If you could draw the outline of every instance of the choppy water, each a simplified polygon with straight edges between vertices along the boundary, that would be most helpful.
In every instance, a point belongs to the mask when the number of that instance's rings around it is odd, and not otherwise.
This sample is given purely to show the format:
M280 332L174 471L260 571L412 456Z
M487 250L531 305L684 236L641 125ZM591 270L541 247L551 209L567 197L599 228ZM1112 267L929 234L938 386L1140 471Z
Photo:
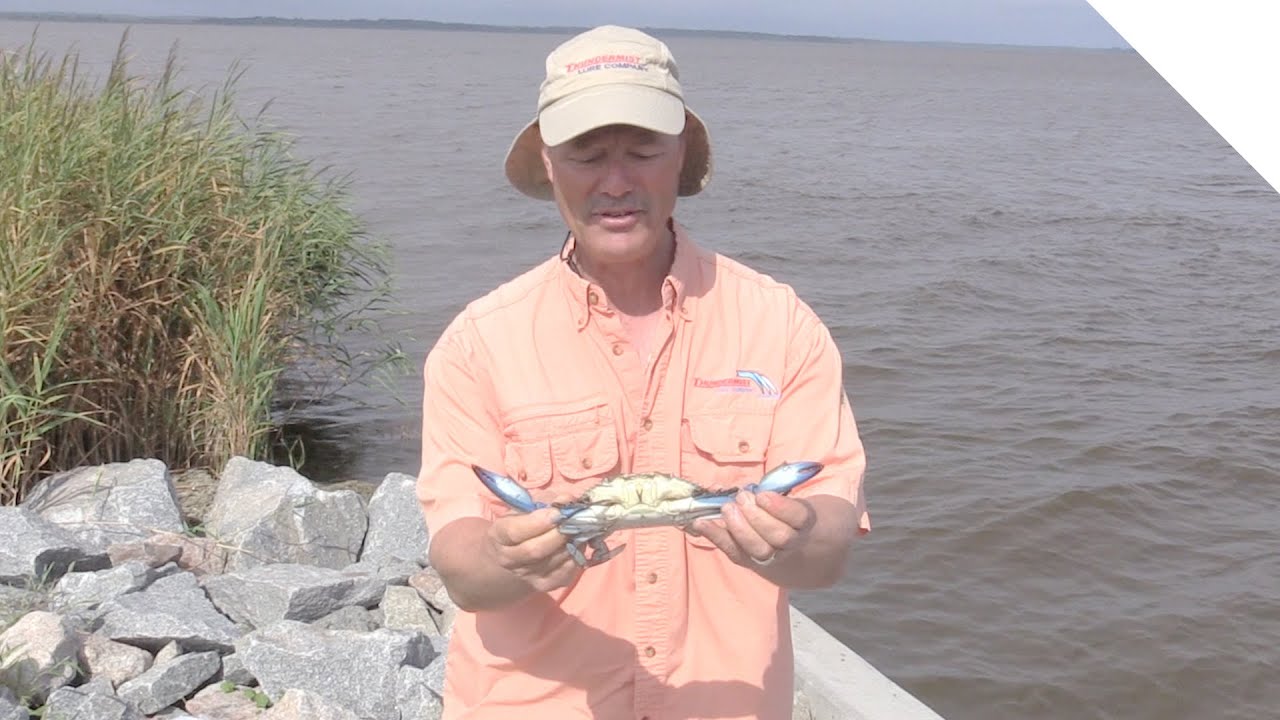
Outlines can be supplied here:
M876 531L860 543L850 578L837 590L800 596L795 603L871 662L951 720L1003 718L1280 718L1280 325L1280 198L1137 55L1116 52L672 38L689 96L713 129L718 173L709 190L679 212L700 240L794 284L830 324L845 355L848 384L870 453L868 485ZM218 84L233 58L248 62L240 97L298 135L302 150L354 175L357 206L374 232L394 243L401 314L389 324L415 336L406 346L415 364L461 304L554 251L562 237L557 214L508 190L499 166L512 135L530 113L551 36L322 29L137 26L131 40L139 70L156 68L177 40L189 85ZM411 374L389 392L376 391L316 410L335 446L311 468L314 476L379 480L387 471L416 471L418 378ZM56 53L73 44L101 68L121 37L119 25L46 24L39 43ZM30 39L32 23L0 23L0 42L7 48Z

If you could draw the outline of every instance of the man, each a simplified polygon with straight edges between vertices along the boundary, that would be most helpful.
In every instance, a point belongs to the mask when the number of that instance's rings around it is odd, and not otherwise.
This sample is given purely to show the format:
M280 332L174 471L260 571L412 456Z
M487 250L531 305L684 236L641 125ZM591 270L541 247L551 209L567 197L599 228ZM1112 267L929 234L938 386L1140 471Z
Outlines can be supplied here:
M571 39L549 54L536 117L516 136L505 163L508 180L527 196L556 202L569 231L562 252L468 306L446 329L425 361L424 446L418 493L432 538L429 558L458 605L445 680L445 720L519 718L754 718L790 720L794 692L787 589L829 586L841 577L851 541L870 527L862 491L865 456L842 384L842 361L826 328L790 288L698 246L673 216L676 199L701 192L712 173L710 144L703 120L685 106L674 60L664 43L635 30L605 25ZM740 493L718 520L701 520L687 532L672 527L622 531L607 540L620 554L586 569L572 560L551 509L512 513L475 476L473 464L514 478L541 501L572 498L615 473L661 471L711 488L741 487L786 461L820 461L825 469L789 495Z

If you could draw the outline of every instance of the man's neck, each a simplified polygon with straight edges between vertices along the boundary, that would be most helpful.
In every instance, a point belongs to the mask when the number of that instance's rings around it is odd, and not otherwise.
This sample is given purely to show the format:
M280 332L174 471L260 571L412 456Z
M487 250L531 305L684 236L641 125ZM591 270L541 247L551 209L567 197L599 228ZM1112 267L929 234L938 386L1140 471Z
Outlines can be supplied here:
M651 315L662 308L663 283L671 268L675 253L675 241L674 230L670 230L665 243L652 255L637 263L622 265L609 265L597 266L576 247L570 259L576 271L583 277L601 287L616 310L625 316L640 317Z

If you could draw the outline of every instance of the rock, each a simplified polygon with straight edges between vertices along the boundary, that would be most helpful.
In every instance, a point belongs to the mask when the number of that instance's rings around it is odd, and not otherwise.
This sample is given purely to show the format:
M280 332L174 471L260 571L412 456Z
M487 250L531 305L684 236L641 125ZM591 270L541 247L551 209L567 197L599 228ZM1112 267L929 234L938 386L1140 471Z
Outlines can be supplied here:
M437 594L444 587L443 581L433 569L424 569L411 576L407 581L409 586L415 588L426 603L435 605ZM437 606L436 610L443 610Z
M368 530L360 556L361 560L384 560L388 558L398 558L424 566L428 564L427 554L429 545L429 537L420 505L416 496L416 478L402 473L388 473L371 497L368 506Z
M278 703L261 716L262 720L360 720L360 716L348 709L316 693L299 689L288 689Z
M47 595L37 591L0 584L0 629L6 628L19 618L34 610L41 609L47 609Z
M239 570L272 563L293 563L340 569L357 561L368 525L363 498L351 490L323 491L292 469L235 457L224 468L206 524L208 534L232 549L228 570Z
M201 718L212 720L251 720L263 717L263 710L244 692L244 688L236 687L228 691L219 684L205 687L184 703L187 711Z
M173 482L164 463L153 459L138 459L129 462L79 468L51 476L34 485L22 505L50 522L62 526L104 550L110 543L141 540L157 530L184 531Z
M189 650L200 651L211 650L230 651L240 633L232 621L217 611L204 592L197 585L195 576L183 572L159 579L143 591L125 595L103 604L101 633L107 637L155 652L170 642L177 641Z
M49 597L53 608L61 612L66 612L77 609L95 610L100 604L126 594L143 589L152 583L159 575L160 571L149 568L141 562L130 562L120 566L97 571L68 573L58 580Z
M176 707L170 707L157 713L151 717L157 720L231 720L230 718L226 718L219 716L211 716L203 718L198 718L189 714L183 710Z
M145 714L150 715L192 694L203 686L219 672L221 665L219 653L214 651L207 651L180 655L166 662L158 662L140 676L123 684L116 691L118 696L136 707Z
M425 669L406 666L399 669L396 702L402 718L418 720L439 720L443 713L443 703L440 695L434 687L432 668L441 663L437 660Z
M224 572L231 556L231 550L212 537L196 537L179 535L171 533L158 533L152 536L151 541L159 547L175 547L179 553L176 563L179 567L192 573L198 577L210 574L216 574Z
M222 656L222 680L236 685L247 686L257 686L257 680L248 669L244 667L241 655L235 652Z
M150 540L144 540L111 544L107 549L107 553L113 566L120 566L130 562L140 562L151 568L157 568L172 562L176 564L182 555L182 548L175 545L158 543Z
M34 611L24 616L0 635L0 657L5 661L0 666L0 683L37 703L43 702L51 692L67 684L76 676L80 641L70 620L54 613L45 611Z
M82 670L91 677L105 679L113 689L147 671L153 665L153 659L150 653L140 648L114 641L102 635L95 633L84 638L79 655Z
M159 650L154 657L154 664L161 664L169 662L184 654L184 650L180 644L176 641L171 641Z
M349 606L340 609L313 622L312 625L318 628L334 630L349 630L363 632L372 631L383 625L371 610L356 606Z
M0 720L28 720L29 715L26 708L18 702L17 698L13 694L7 687L0 685Z
M225 467L207 529L234 536L236 553L227 553L228 535L194 538L173 527L137 526L148 513L121 503L124 497L143 496L154 511L170 491L168 470L154 461L116 464L54 476L29 507L0 509L0 621L19 620L0 636L0 645L22 642L0 679L33 688L33 702L45 702L43 720L230 720L266 718L270 720L438 720L450 624L456 612L435 572L423 566L428 535L413 495L413 477L392 472L367 501L351 490L323 491L294 471L237 458ZM0 689L0 720L26 720L29 710ZM59 527L34 509L69 524Z
M432 637L433 648L437 654L436 658L427 666L422 676L428 688L438 696L443 697L444 689L444 683L447 665L448 634Z
M405 586L388 586L380 606L383 612L383 626L390 629L398 629L418 631L428 636L439 635L439 630L431 610L415 589Z
M93 680L79 687L63 687L54 692L50 697L44 711L44 720L136 720L143 720L143 715L134 707L114 694L109 684L104 680Z
M282 619L310 622L321 618L343 607L353 605L372 605L376 602L368 585L370 578L366 575L319 567L280 563L275 563L208 578L204 586L215 606L231 618L255 628L264 627Z
M270 627L251 632L236 642L236 653L242 656L244 665L258 680L263 690L274 701L278 701L287 689L308 690L354 711L364 720L379 720L395 717L399 668L406 666L424 668L436 654L428 638L422 634L381 629L366 633L337 630L326 630L294 621L283 620Z
M71 532L50 522L26 507L0 507L0 546L6 549L0 555L0 583L10 585L35 585L55 581L71 569L84 570L95 570L107 567L109 562L104 550L92 543L87 543Z

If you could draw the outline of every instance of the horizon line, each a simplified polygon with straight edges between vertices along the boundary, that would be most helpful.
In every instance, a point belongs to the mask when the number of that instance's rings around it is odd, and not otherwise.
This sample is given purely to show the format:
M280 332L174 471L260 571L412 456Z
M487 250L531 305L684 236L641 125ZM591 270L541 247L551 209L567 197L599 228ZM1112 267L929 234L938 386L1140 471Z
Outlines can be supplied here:
M590 28L587 26L549 25L504 25L488 23L453 22L405 18L308 18L277 16L141 15L123 13L94 13L71 11L0 11L0 20L46 20L58 22L76 22L167 24L268 25L301 27L318 25L370 29L429 29L471 32L503 32L549 34L575 34ZM712 36L748 39L779 39L784 40L841 43L894 43L939 46L989 47L1136 52L1130 45L1072 45L1021 43L1006 43L954 40L892 40L868 37L717 29L650 26L635 26L651 34Z

